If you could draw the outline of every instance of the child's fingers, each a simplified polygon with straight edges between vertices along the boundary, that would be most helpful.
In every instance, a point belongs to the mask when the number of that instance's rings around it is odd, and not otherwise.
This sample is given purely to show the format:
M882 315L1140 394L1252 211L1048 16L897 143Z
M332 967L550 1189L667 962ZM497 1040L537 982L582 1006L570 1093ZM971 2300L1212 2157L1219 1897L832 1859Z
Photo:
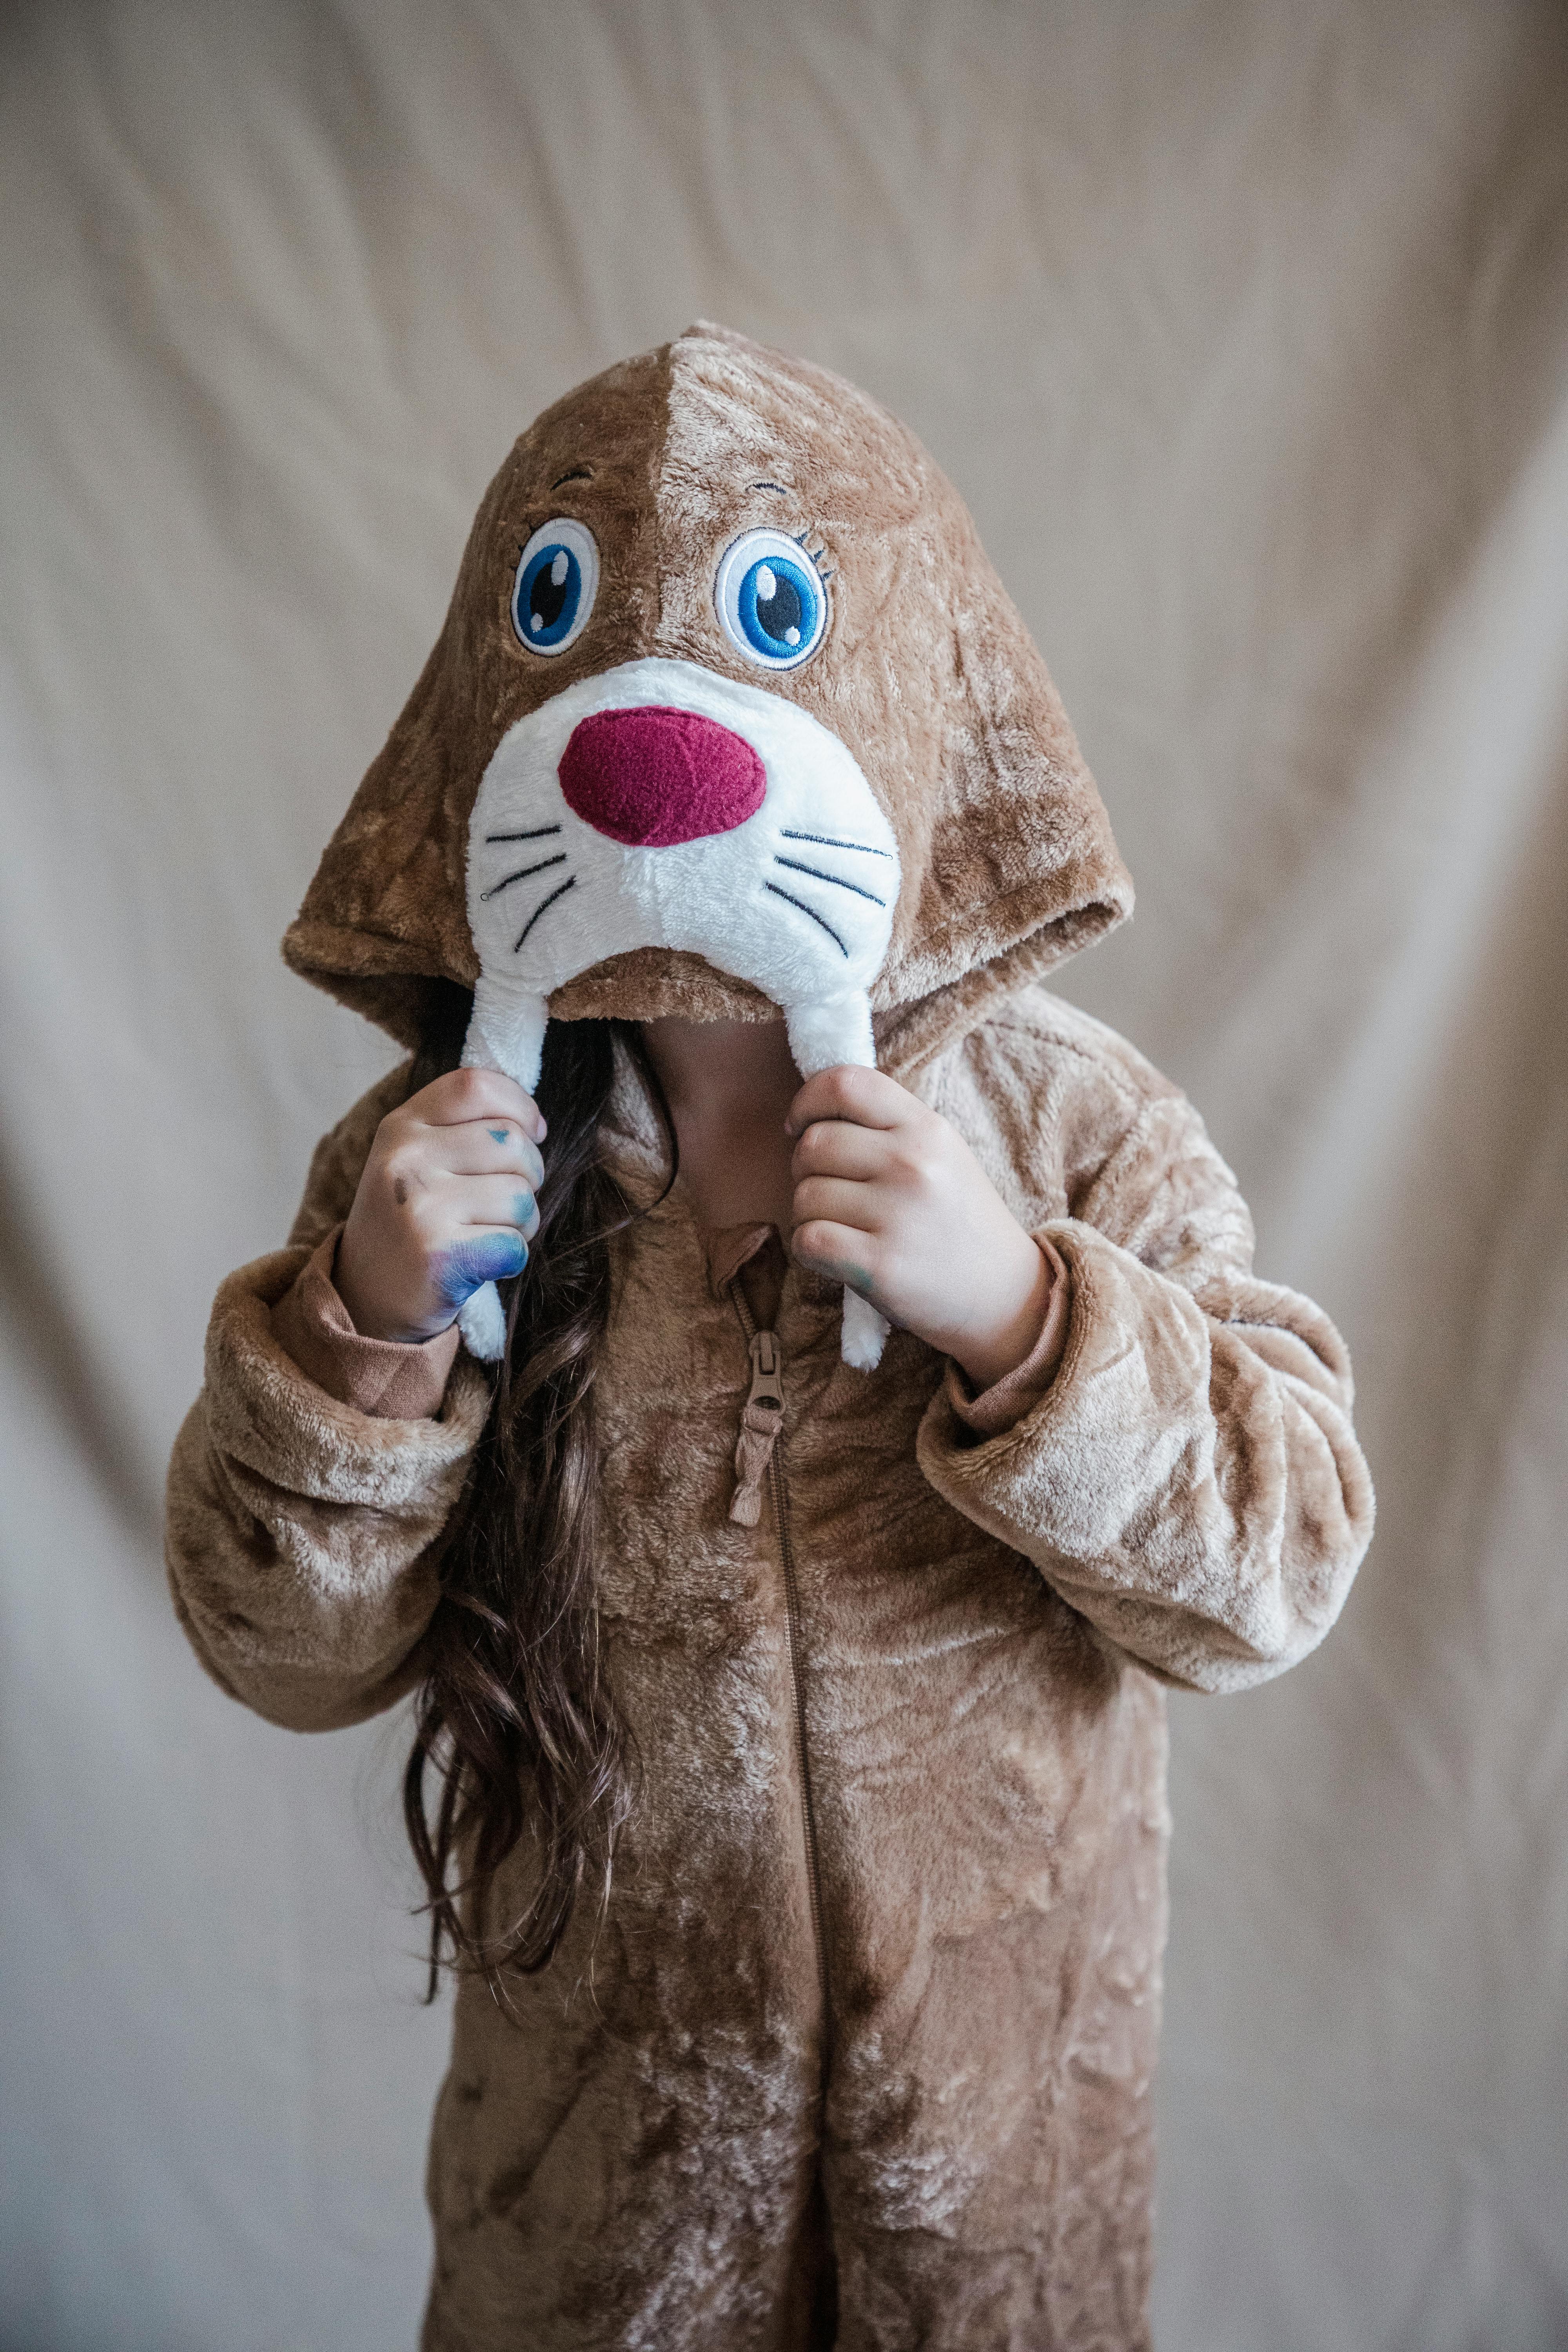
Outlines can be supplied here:
M541 1219L532 1190L510 1175L498 1174L490 1176L465 1177L443 1188L442 1209L448 1210L454 1223L464 1228L511 1226L530 1239L537 1233Z
M814 1220L796 1228L791 1242L791 1254L801 1264L848 1285L868 1297L876 1297L876 1247L869 1235L829 1220Z
M847 1120L870 1128L890 1129L902 1123L917 1106L906 1090L882 1072L846 1064L810 1078L793 1100L785 1122L786 1133L796 1137L815 1120Z
M514 1226L500 1228L466 1228L432 1257L427 1274L434 1295L450 1309L459 1309L472 1294L486 1283L508 1279L521 1273L529 1257L527 1243Z
M796 1143L791 1160L792 1174L797 1182L810 1176L833 1176L867 1181L886 1171L890 1150L888 1130L870 1129L841 1119L820 1119L806 1128Z
M514 1173L535 1192L543 1181L543 1160L538 1149L516 1121L493 1118L440 1128L437 1145L442 1164L450 1174L467 1177Z
M792 1204L796 1230L814 1223L826 1223L864 1235L878 1229L873 1221L877 1196L869 1184L834 1177L813 1176L795 1184Z
M405 1108L429 1126L445 1127L488 1119L516 1122L535 1144L543 1140L547 1125L534 1100L520 1086L499 1072L481 1069L462 1069L446 1074L411 1097Z

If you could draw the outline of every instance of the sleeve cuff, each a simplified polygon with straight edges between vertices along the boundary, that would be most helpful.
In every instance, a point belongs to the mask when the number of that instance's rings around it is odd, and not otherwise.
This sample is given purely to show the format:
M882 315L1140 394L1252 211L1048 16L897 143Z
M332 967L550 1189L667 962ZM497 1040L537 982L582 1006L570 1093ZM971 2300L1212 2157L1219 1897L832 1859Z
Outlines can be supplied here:
M960 1366L949 1360L946 1376L946 1394L956 1418L979 1440L997 1436L1016 1425L1043 1397L1054 1379L1065 1349L1071 1313L1072 1282L1067 1263L1049 1241L1037 1234L1035 1240L1051 1272L1051 1287L1040 1334L1029 1354L1017 1367L976 1396Z
M341 1224L324 1237L294 1282L270 1311L273 1338L302 1372L332 1399L368 1417L395 1420L428 1419L439 1412L460 1339L456 1325L424 1343L400 1343L366 1338L356 1331L331 1279Z

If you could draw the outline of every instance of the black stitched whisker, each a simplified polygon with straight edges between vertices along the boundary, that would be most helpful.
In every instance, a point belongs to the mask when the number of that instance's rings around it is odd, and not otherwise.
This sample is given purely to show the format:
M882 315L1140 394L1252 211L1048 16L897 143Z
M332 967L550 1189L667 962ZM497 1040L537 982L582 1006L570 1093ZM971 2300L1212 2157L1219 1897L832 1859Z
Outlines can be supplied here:
M843 888L865 898L879 908L884 908L887 902L865 887L798 861L773 853L773 861L784 866Z
M885 858L892 858L895 853L869 845L860 844L788 828L781 828L781 837L838 849L861 852Z
M520 879L525 878L566 861L567 853L562 852L510 874L480 893L480 902L484 903Z
M763 887L795 907L826 931L847 960L849 951L846 944L830 925L805 902L771 882L764 881Z
M559 834L563 830L559 822L522 831L493 834L484 837L487 844L510 843L534 839Z
M513 952L519 951L534 926L547 909L575 885L576 877L572 876L542 900L531 916L515 943Z

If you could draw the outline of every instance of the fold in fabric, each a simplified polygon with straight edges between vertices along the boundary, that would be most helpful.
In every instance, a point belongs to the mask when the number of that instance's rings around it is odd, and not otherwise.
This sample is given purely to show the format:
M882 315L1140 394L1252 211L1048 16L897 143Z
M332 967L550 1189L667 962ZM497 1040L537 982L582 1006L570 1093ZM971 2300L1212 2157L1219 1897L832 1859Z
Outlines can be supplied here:
M430 1419L439 1412L460 1340L457 1325L423 1343L400 1343L364 1337L356 1330L332 1280L336 1252L342 1227L338 1225L325 1237L271 1313L272 1334L296 1365L330 1397L370 1417L397 1420Z

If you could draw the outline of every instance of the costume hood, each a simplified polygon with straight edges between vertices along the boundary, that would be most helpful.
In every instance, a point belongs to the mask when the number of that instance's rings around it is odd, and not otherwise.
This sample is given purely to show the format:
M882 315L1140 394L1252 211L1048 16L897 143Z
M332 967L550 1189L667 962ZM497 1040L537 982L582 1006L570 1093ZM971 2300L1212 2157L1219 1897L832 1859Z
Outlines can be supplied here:
M802 1074L848 1060L909 1074L1005 992L1100 935L1131 910L1131 885L1056 691L955 491L910 434L878 404L827 372L700 323L667 346L609 369L547 410L517 443L479 505L444 628L409 700L331 843L283 949L290 966L414 1045L439 981L476 989L468 1057L535 1084L545 1018L767 1017L782 1006Z

